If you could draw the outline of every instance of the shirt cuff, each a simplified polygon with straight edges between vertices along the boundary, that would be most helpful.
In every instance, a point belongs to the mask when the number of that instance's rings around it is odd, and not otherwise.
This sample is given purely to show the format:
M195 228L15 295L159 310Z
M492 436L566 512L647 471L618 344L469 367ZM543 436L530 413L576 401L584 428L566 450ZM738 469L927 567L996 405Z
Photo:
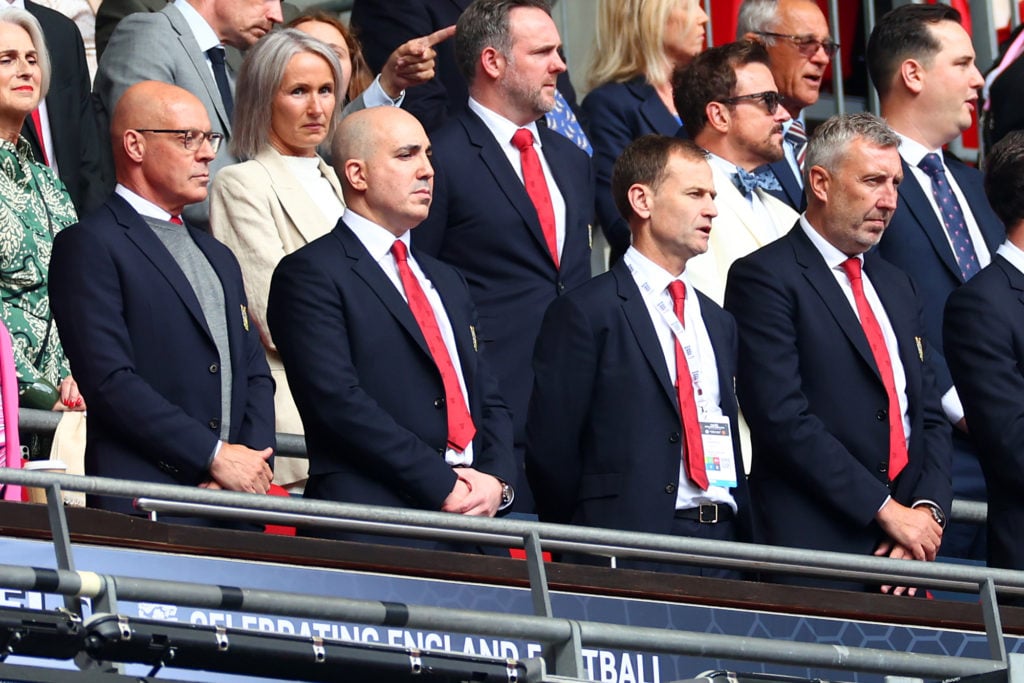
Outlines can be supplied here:
M385 92L380 84L381 75L378 75L362 94L365 108L369 108L379 106L388 106L401 107L405 96L405 90L402 91L397 98L392 98Z
M941 402L942 408L944 413L951 424L955 424L964 418L964 412L961 401L955 387L951 387L942 397Z
M219 439L216 443L208 462L207 468L208 473L212 467L214 461L224 444L224 442Z

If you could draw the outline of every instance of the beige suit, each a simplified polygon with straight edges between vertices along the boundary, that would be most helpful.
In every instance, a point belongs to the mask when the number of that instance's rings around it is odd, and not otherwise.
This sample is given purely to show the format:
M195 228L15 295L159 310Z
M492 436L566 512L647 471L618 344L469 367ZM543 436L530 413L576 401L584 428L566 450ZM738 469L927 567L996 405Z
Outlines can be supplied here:
M268 146L252 160L225 168L217 176L211 189L211 226L214 235L234 252L242 269L250 316L257 326L276 385L275 400L277 432L303 434L302 423L290 392L282 363L270 336L266 321L266 311L271 279L275 268L283 256L328 233L335 227L322 213L276 150ZM305 459L276 458L274 483L285 486L303 481L307 477L308 463ZM335 172L321 160L318 168L342 200L341 188Z
M799 216L791 207L760 189L755 190L768 215L756 215L751 205L736 187L731 178L712 162L713 180L717 195L715 202L719 215L713 219L708 251L690 260L686 266L687 275L695 287L722 306L728 270L736 260L751 253L780 237L792 228Z

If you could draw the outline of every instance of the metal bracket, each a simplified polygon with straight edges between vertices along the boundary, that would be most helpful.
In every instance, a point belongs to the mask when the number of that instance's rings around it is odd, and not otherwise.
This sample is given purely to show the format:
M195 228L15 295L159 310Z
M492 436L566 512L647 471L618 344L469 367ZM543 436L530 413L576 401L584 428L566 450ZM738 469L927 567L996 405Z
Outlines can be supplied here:
M524 535L524 544L534 611L535 616L552 617L553 613L551 603L539 534L535 531L531 531Z
M979 593L991 660L1007 664L1007 653L1002 628L994 582L991 578L987 578L979 587Z
M582 657L582 636L579 622L569 619L570 635L566 641L549 644L545 649L544 655L553 675L571 678L585 678Z
M46 486L47 510L58 569L70 571L75 571L68 524L64 507L61 486L55 482ZM75 614L81 616L82 612L80 599L70 595L64 595L63 600L66 609Z

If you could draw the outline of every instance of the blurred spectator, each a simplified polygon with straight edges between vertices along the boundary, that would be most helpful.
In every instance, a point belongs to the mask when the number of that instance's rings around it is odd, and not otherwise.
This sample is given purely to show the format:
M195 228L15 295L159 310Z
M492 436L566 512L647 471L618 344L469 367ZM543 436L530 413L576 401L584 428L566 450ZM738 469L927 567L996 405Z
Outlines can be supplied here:
M417 248L457 267L467 280L481 317L476 336L499 380L501 392L513 412L520 477L516 486L518 511L532 512L532 502L522 469L526 414L532 384L531 357L544 312L555 297L590 279L591 219L593 212L593 178L589 156L565 138L536 122L555 106L556 77L566 69L559 53L560 37L544 0L475 0L459 19L455 41L461 69L470 86L468 107L431 136L437 179L429 217L412 235Z
M39 23L25 9L5 8L0 11L0 51L7 55L6 63L0 71L6 95L0 99L0 203L0 289L2 301L0 313L13 341L13 352L19 380L22 406L40 409L85 408L72 378L50 310L48 280L53 237L77 219L75 209L63 185L50 168L34 161L29 144L18 133L49 89L51 68Z
M333 15L320 11L300 15L288 23L288 28L294 28L322 41L333 49L340 63L342 88L339 94L339 103L344 104L353 101L370 86L374 79L374 75L370 70L363 55L361 44L353 31Z
M237 112L231 147L237 158L248 160L221 170L212 186L211 223L214 236L231 248L241 266L251 318L258 329L276 385L275 399L276 431L302 435L302 422L294 405L284 369L266 323L266 307L273 270L283 256L331 231L344 211L342 190L335 172L316 154L317 146L333 131L348 75L327 45L294 28L272 32L248 52L237 82ZM302 485L307 475L308 460L278 457L275 464L275 482L284 486Z
M128 88L115 109L111 135L119 142L113 153L119 186L105 204L82 222L57 236L53 250L53 308L73 366L83 377L82 388L90 406L84 469L90 475L260 493L267 492L273 475L268 463L274 444L273 383L256 331L250 321L240 270L230 250L205 233L183 223L181 210L206 196L210 165L222 138L213 131L203 103L180 87L148 80ZM125 513L136 512L128 499L90 496L87 504ZM208 520L171 519L209 525Z
M84 48L86 62L90 78L90 84L95 76L97 65L97 59L95 35L96 27L96 13L100 4L100 0L37 0L37 4L53 9L74 22L80 33Z
M682 123L672 98L672 75L678 69L686 67L705 47L708 19L699 0L599 0L597 25L593 48L593 60L588 79L591 90L582 103L594 152L597 217L612 250L611 261L617 261L629 245L630 232L628 224L617 211L610 187L612 166L629 142L645 134L675 135Z

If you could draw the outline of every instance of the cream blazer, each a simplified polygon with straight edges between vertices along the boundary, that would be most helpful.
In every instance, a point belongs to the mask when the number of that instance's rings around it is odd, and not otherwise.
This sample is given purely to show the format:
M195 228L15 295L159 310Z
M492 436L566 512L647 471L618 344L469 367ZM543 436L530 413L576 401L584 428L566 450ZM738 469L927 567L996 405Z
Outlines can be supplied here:
M729 176L712 163L713 180L717 196L714 202L719 214L713 219L708 251L691 259L686 266L686 274L694 286L717 303L723 305L726 281L729 269L734 262L787 233L799 219L799 214L786 204L760 189L755 190L769 215L756 215L747 200L738 190Z
M282 155L268 146L251 160L224 168L216 176L211 189L211 226L214 236L229 247L238 259L244 279L250 317L258 327L276 386L275 396L276 428L278 432L303 434L302 423L290 392L282 362L275 348L266 323L266 313L271 279L275 268L283 256L330 232L335 224L328 221L290 170ZM308 464L304 459L276 458L274 482L285 487L307 478ZM318 168L342 201L341 186L333 169L321 159Z

